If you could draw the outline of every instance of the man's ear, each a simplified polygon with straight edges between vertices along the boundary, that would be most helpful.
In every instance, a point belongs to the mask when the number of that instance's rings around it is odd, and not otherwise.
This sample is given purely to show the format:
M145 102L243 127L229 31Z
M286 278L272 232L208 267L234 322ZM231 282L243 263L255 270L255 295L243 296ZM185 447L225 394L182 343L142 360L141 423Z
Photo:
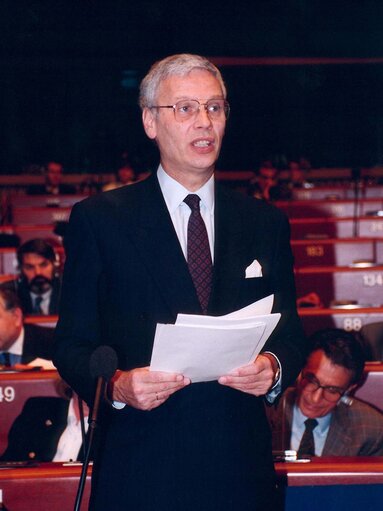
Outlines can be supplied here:
M155 139L156 137L157 132L156 127L156 120L155 115L152 110L148 108L144 108L143 112L142 113L142 119L144 128L147 136L151 139Z

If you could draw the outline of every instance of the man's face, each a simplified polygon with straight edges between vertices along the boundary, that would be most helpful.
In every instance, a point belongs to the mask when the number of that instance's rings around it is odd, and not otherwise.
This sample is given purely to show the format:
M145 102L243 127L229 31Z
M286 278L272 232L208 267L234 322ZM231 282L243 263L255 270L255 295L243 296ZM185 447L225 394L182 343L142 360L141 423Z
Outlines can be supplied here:
M322 350L316 350L309 357L305 367L300 377L297 388L298 392L298 396L297 403L302 413L309 418L316 418L325 416L333 410L337 405L342 394L352 387L351 383L353 375L351 371L342 366L334 364L329 359ZM339 388L339 394L333 393L334 400L330 401L326 399L324 389L320 388L313 390L313 386L305 378L306 374L310 380L318 383L322 386L331 387L335 390Z
M58 163L52 162L50 162L47 166L47 180L51 186L57 186L61 183L62 173L62 165Z
M260 188L263 190L275 185L276 183L276 169L272 168L261 167L259 171L259 175L258 179Z
M22 317L21 310L17 308L12 310L6 310L4 303L2 298L0 296L0 350L8 350L17 339L20 333L22 326Z
M213 172L215 163L219 154L226 123L225 115L218 119L211 119L202 105L199 111L195 117L181 122L176 120L173 109L167 108L149 110L145 109L143 113L143 120L146 133L151 138L156 140L161 154L161 163L167 173L190 189L195 184L197 189L201 184L201 178L205 183ZM159 87L156 105L173 105L181 100L189 99L198 100L201 104L213 99L223 99L223 93L218 80L209 71L196 69L184 77L172 76L163 81Z
M21 268L22 273L26 279L33 292L37 292L37 294L47 291L50 287L54 274L54 265L50 260L34 253L25 253L23 257Z

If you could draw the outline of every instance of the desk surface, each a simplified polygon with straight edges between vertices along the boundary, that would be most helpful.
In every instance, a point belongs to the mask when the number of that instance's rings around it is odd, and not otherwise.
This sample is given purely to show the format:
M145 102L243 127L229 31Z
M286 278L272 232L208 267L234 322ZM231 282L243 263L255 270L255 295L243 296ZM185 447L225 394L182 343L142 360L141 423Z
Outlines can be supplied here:
M12 511L25 511L27 502L28 511L50 511L55 508L61 511L71 511L73 507L82 466L76 465L66 465L59 463L45 463L34 467L0 470L0 487L3 491L4 504ZM383 484L383 458L314 458L308 463L276 463L276 473L281 482L289 487ZM90 492L90 466L85 487L82 510L86 510Z

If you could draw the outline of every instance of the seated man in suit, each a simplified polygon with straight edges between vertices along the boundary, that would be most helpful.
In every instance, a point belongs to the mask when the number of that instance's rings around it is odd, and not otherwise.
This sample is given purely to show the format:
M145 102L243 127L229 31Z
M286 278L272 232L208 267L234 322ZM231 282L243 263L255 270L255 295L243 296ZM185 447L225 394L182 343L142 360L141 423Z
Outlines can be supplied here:
M9 432L7 449L0 457L0 461L22 461L31 460L44 462L55 461L72 461L84 459L83 442L81 423L81 414L84 421L84 434L88 426L87 418L89 413L87 405L79 401L78 397L63 381L59 379L60 393L63 397L46 396L42 397L32 397L27 400L20 415L16 418Z
M273 447L275 451L293 449L300 455L333 456L383 456L383 414L372 407L348 395L356 388L362 377L365 362L363 348L353 333L338 329L326 329L317 332L312 336L313 348L297 382L296 388L288 389L276 408L270 411L269 417L273 434Z
M0 286L0 366L12 366L19 363L28 364L38 357L47 360L52 360L53 338L53 329L31 324L23 324L23 312L17 295L14 290L4 286Z
M45 183L41 185L30 185L27 189L27 194L32 195L62 195L75 194L77 189L73 186L68 184L62 183L63 167L61 163L54 161L50 161L46 164L44 173L45 179Z
M53 247L49 243L42 239L37 238L29 240L21 245L17 251L17 259L20 271L20 275L18 279L4 284L16 289L18 295L25 315L56 315L58 312L58 306L61 283L61 281L56 271L56 255Z

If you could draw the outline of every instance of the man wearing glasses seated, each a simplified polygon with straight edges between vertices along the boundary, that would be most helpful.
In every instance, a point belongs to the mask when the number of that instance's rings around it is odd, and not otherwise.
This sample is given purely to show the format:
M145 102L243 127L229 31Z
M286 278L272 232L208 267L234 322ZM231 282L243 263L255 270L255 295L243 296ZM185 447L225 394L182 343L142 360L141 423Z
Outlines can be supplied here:
M383 414L372 407L350 396L362 378L365 360L363 348L353 334L340 329L326 329L317 332L312 336L313 348L299 377L295 388L288 389L276 408L270 411L269 417L273 434L273 451L281 451L291 449L297 451L298 456L383 456Z

